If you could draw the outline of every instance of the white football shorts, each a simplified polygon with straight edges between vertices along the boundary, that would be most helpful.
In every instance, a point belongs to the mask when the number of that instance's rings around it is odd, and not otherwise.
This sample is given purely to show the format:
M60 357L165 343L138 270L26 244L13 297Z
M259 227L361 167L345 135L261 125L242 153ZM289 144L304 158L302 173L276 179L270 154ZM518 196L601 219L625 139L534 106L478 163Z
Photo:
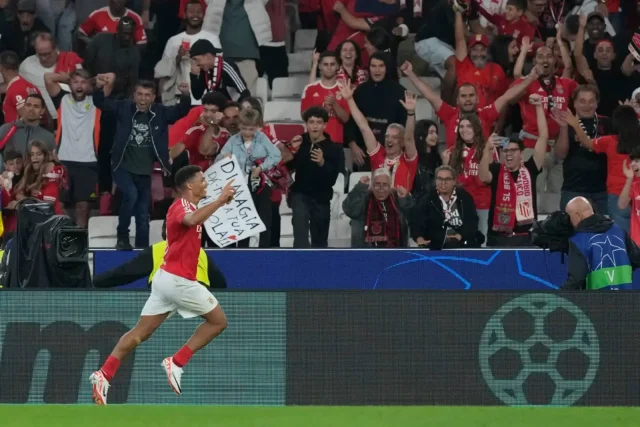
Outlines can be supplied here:
M140 315L145 316L157 315L167 313L171 316L177 312L184 318L190 318L200 316L208 313L214 309L218 304L217 299L211 294L207 288L196 281L192 281L172 274L162 269L158 269L152 280L151 293Z

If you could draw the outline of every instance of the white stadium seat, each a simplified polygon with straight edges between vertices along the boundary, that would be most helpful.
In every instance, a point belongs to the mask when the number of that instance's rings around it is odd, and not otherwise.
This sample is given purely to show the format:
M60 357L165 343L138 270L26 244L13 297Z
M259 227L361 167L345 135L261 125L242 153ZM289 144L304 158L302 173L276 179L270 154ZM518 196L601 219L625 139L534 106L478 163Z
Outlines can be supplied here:
M313 50L306 50L288 54L289 64L288 69L289 73L305 73L308 75L311 69Z
M349 217L345 219L332 219L330 224L329 231L328 246L331 248L347 248L351 247L351 229Z
M304 51L305 50L313 50L315 46L316 39L318 31L315 29L300 29L295 32L294 48L294 52Z
M371 172L352 172L349 177L349 183L348 190L349 192L353 189L363 176L366 176L371 177Z
M268 82L266 78L262 77L257 79L256 85L256 89L255 96L261 100L263 106L268 102L269 98L269 89Z
M432 88L435 92L439 93L441 85L440 79L436 77L423 77L425 76L419 78ZM400 84L409 90L420 96L421 96L417 89L409 79L403 76L400 80Z
M117 233L116 229L118 224L118 216L96 216L89 219L88 229L89 243L89 248L114 248L117 242ZM130 238L132 245L136 233L135 218L131 217L130 234Z
M264 107L264 121L267 122L287 121L294 122L302 122L300 112L300 101L288 100L272 100L274 101L267 102Z
M163 220L154 220L150 222L149 242L150 246L163 240L162 237L162 228Z
M435 121L436 117L435 113L431 104L425 99L421 98L417 99L416 112L416 120L421 120L426 119Z
M288 77L274 79L272 87L272 99L293 98L300 99L305 88L309 81L309 76L300 74Z

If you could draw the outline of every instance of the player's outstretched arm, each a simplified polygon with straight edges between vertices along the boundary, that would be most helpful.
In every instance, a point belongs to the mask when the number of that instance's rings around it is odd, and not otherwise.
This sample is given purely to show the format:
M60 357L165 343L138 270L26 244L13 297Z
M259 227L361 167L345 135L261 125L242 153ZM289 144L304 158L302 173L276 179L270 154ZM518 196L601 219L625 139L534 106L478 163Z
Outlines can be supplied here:
M185 215L182 220L183 224L188 227L192 227L203 223L215 212L221 207L229 203L233 200L235 193L233 186L234 178L223 187L223 188L217 200L192 212Z

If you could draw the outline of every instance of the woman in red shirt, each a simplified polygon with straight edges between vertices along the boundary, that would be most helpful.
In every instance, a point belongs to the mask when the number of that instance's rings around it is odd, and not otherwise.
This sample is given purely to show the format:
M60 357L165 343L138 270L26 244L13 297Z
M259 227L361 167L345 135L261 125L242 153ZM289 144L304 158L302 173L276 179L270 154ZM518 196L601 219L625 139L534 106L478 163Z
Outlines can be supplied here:
M574 130L577 138L583 146L597 153L603 153L607 155L607 175L608 213L615 223L629 232L630 226L630 208L618 209L618 199L627 179L623 172L623 162L629 159L629 155L634 148L640 145L640 123L635 111L631 106L624 105L616 108L612 115L613 135L590 139L583 130L580 121L569 111L565 111L561 115Z
M478 176L480 162L482 158L486 141L483 135L482 124L476 114L462 115L458 125L456 142L452 152L449 148L443 154L443 163L449 165L456 171L460 185L472 196L479 218L478 229L486 237L488 229L488 221L491 198L491 187L481 182ZM498 154L494 150L494 159L499 160Z
M31 197L53 204L57 215L63 214L59 198L59 190L66 177L62 166L54 162L53 154L48 149L45 143L39 140L33 140L28 147L23 176L16 188L16 200L20 200Z

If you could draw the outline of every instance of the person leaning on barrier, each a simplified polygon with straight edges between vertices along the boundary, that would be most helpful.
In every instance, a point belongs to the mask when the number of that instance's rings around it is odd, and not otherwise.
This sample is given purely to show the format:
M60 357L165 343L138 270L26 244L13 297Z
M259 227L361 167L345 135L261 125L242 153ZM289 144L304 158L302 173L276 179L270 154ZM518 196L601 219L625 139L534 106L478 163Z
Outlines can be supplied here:
M569 239L568 279L561 288L567 290L590 289L597 290L606 289L610 290L633 289L632 271L640 266L640 250L631 239L625 230L616 224L612 220L594 212L593 208L587 199L580 197L576 197L567 204L566 211L576 232Z
M152 279L159 268L163 263L165 251L167 246L166 237L166 221L163 225L162 235L163 240L139 252L134 258L119 266L113 269L100 274L94 277L93 283L95 288L110 288L129 284L142 278L148 275L148 285L151 286ZM205 286L212 288L227 288L226 279L215 263L208 256L201 247L198 262L196 278L198 282Z

